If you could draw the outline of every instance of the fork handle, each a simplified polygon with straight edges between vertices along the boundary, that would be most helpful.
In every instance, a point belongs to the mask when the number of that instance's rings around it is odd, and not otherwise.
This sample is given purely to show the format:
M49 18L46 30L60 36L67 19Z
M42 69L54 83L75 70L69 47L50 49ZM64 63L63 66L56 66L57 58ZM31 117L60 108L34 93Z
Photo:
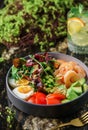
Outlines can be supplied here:
M58 127L62 127L71 125L71 123L69 122L67 123L63 123L58 126Z

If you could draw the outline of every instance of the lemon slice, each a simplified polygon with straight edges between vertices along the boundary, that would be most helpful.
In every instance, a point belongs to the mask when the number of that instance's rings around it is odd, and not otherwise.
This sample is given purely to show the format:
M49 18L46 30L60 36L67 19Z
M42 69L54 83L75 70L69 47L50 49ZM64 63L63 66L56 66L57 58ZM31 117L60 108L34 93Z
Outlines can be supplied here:
M73 18L69 18L67 22L67 26L68 32L71 36L72 35L80 31L82 27L86 26L85 25L84 20L83 22L80 18L74 17Z

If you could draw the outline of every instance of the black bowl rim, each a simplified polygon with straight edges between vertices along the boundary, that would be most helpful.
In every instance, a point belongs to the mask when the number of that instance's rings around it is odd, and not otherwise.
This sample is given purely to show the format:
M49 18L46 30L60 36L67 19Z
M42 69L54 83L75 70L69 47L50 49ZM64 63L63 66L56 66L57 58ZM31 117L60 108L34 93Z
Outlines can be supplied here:
M61 104L52 104L52 105L46 105L46 104L33 104L33 103L30 103L18 97L12 91L10 88L8 83L9 73L10 73L12 66L10 68L8 71L6 76L6 86L8 88L9 91L16 99L20 100L22 102L27 104L30 104L34 106L52 107L51 106L62 106L66 104L67 105L73 102L74 102L81 99L83 96L88 93L88 91L87 91L80 95L79 97L77 97L77 98L65 103L61 103ZM74 57L66 54L60 53L59 52L47 52L48 54L51 54L51 55L54 54L55 55L56 54L56 55L59 55L60 57L68 57L68 59L70 58L70 59L72 59L72 61L74 61L78 64L80 63L80 66L82 66L86 72L88 76L88 73L87 72L88 72L88 67L80 60ZM29 55L23 58L26 58L31 55ZM42 52L38 52L42 54ZM67 60L66 61L67 61ZM68 61L69 61L69 60Z

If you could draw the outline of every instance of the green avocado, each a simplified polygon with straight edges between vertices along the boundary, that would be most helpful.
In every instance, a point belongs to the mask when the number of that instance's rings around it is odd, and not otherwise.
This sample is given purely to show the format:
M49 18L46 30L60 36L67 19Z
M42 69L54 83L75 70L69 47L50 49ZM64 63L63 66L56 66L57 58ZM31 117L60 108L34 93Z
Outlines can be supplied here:
M80 82L78 81L77 81L73 83L72 84L70 87L71 88L79 86L81 86Z
M71 100L65 99L60 102L62 103L66 103L70 101Z
M85 83L83 86L83 92L84 92L88 91L88 85Z
M72 83L71 87L74 87L81 86L86 82L85 78L81 78L81 79L73 83Z
M68 100L72 100L78 97L78 96L75 91L71 88L70 87L67 91L67 92L66 96Z
M76 98L84 92L88 90L88 84L87 86L85 78L81 78L81 79L73 83L67 91L67 92L66 96L68 100L72 100Z
M82 86L79 81L77 81L71 85L70 89L72 89L75 93L79 95L80 94L82 93Z
M82 86L85 82L86 84L86 79L85 78L82 78L78 81Z
M76 86L78 87L72 87L72 89L75 93L79 95L82 94L82 87L80 86Z

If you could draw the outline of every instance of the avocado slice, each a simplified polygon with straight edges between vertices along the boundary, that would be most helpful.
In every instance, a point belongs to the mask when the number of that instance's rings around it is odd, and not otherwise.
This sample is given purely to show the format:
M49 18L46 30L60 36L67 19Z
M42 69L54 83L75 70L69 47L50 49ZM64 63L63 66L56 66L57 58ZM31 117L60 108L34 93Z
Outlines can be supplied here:
M81 86L86 82L85 78L81 78L81 79L73 83L72 83L71 87L74 87Z
M62 103L66 103L70 101L71 100L65 99L60 102Z
M84 85L86 81L85 78L81 78L81 79L77 81L71 85L72 90L78 94L79 95L83 93L84 91L82 86Z
M81 87L83 88L83 92L84 92L88 91L88 85L86 83Z
M85 78L81 78L81 79L72 84L71 86L67 91L67 92L66 96L68 100L72 100L76 98L84 92L88 90L88 85L86 83L86 79Z
M82 87L80 86L76 86L78 87L72 87L72 89L76 94L81 95L82 93Z
M86 84L86 79L85 78L82 78L78 81L82 86L85 82Z
M75 91L71 88L70 87L67 91L67 92L66 96L68 100L72 100L78 97L79 96L75 93L77 92L73 92Z
M79 95L80 94L82 93L82 86L79 81L77 81L71 85L70 89L72 89L75 93Z
M70 85L71 88L76 87L81 85L79 81L75 81L77 82L72 83L71 87Z

